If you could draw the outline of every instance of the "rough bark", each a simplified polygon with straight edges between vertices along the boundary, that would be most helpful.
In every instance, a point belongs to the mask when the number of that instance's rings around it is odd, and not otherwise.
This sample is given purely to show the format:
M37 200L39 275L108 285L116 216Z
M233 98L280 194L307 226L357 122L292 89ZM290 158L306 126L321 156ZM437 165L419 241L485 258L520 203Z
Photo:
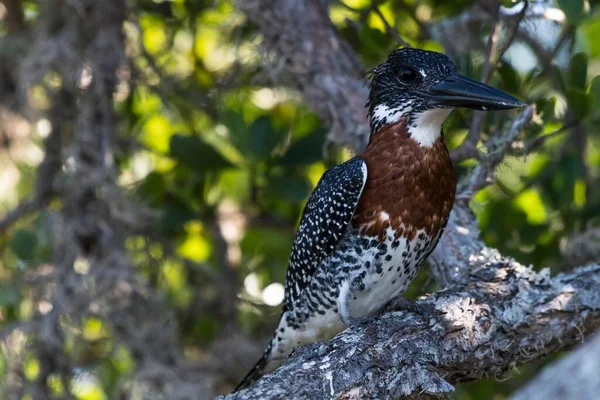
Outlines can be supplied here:
M596 334L594 338L582 344L575 350L558 361L546 367L538 377L534 379L512 396L510 400L552 400L575 399L596 399L600 397L600 380L598 376L600 369L600 335Z
M453 389L453 384L489 376L499 377L516 366L567 348L582 341L586 335L600 326L600 265L593 265L579 268L570 273L550 278L547 270L538 272L502 257L493 251L486 250L473 256L470 270L460 283L417 302L419 313L399 312L389 313L363 324L351 327L330 341L306 346L297 350L284 365L273 373L264 377L249 389L227 397L228 399L323 398L396 398L434 396L446 397Z

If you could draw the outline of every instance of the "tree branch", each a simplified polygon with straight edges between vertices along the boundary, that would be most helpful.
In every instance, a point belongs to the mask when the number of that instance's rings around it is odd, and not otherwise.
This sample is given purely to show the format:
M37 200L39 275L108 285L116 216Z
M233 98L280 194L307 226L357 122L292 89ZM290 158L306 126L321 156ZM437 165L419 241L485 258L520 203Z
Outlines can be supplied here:
M386 32L393 37L399 45L406 47L413 47L409 43L403 40L400 36L397 30L391 26L381 11L380 11L376 1L374 0L371 3L371 8L383 23L386 29Z
M547 270L536 272L513 261L501 257L494 251L486 250L473 257L471 271L461 283L417 302L421 314L402 312L389 313L348 329L330 341L301 347L275 372L264 377L249 389L226 397L232 399L321 398L422 398L426 395L447 396L453 389L451 385L488 376L501 376L516 366L567 348L582 341L585 335L600 327L600 265L591 265L550 279Z
M506 52L513 42L520 27L520 24L527 12L529 3L525 1L510 33L508 39L501 49L497 50L498 37L500 29L501 7L499 3L493 16L494 20L492 25L487 44L485 61L482 70L481 82L488 83L494 71ZM484 112L475 112L467 137L459 147L451 152L451 157L454 162L458 162L470 158L480 158L480 154L476 147L480 137L484 122Z
M30 199L23 201L17 206L13 209L8 212L0 221L0 232L4 232L11 226L19 220L24 217L30 214L39 210L44 204L38 196L35 196Z
M545 368L539 376L531 381L512 396L510 400L547 400L580 399L591 398L600 393L600 379L598 379L598 371L600 371L600 335L597 334L593 339L579 346L576 350Z
M467 136L461 145L456 149L451 152L451 159L456 162L473 157L478 158L479 152L476 147L479 140L484 121L485 112L475 112ZM488 38L486 49L486 54L482 72L481 81L486 84L491 77L496 65L496 54L497 44L500 27L500 5L498 3Z
M574 120L565 124L561 127L550 133L536 137L525 144L523 149L522 154L526 155L536 151L545 144L546 141L557 136L574 127L579 124L580 121Z
M439 20L434 20L429 26L433 39L441 42L446 50L453 53L464 52L464 49L481 48L481 43L479 43L479 31L481 24L489 20L491 16L491 11L489 7L485 7L485 2L475 2L472 8L456 16ZM561 24L565 21L564 14L560 9L546 6L548 5L538 2L522 2L510 7L501 6L499 10L499 16L501 21L506 24L511 24L520 21L524 19L531 20L541 19L554 21ZM524 29L518 29L514 34L523 39Z
M509 129L503 134L488 141L488 153L475 168L467 179L462 180L458 189L459 197L464 197L469 198L479 190L491 183L495 169L504 159L510 148L524 128L531 122L535 108L533 104L523 110L517 117Z

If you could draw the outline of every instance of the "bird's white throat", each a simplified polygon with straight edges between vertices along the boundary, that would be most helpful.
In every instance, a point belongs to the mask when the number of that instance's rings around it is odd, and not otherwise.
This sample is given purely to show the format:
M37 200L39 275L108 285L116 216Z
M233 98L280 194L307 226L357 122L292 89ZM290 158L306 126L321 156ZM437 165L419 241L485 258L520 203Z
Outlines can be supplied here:
M433 110L428 110L416 115L409 123L409 132L414 140L418 142L420 146L427 147L431 147L440 136L441 134L443 122L450 113L452 109L431 109Z
M414 115L410 116L408 131L413 139L418 142L420 146L427 147L431 147L440 136L443 122L453 109L447 108L441 109L430 109ZM373 110L371 118L372 118L371 125L376 126L396 123L404 116L409 115L413 108L408 105L402 105L398 107L390 108L385 105L377 105Z

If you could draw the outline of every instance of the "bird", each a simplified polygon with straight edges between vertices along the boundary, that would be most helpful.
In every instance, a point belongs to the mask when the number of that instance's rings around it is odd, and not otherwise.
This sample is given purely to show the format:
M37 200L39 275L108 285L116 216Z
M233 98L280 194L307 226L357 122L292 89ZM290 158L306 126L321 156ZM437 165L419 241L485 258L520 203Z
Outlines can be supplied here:
M443 135L442 123L455 107L477 110L504 110L525 106L522 101L500 90L459 74L453 61L443 53L411 48L401 48L393 51L384 62L371 70L369 97L367 103L370 135L367 147L350 160L326 170L305 205L290 255L286 277L283 309L277 328L261 358L237 387L236 391L247 387L263 375L277 368L297 346L329 339L353 324L359 323L381 312L388 303L402 294L416 275L421 264L435 248L444 230L455 200L457 177Z

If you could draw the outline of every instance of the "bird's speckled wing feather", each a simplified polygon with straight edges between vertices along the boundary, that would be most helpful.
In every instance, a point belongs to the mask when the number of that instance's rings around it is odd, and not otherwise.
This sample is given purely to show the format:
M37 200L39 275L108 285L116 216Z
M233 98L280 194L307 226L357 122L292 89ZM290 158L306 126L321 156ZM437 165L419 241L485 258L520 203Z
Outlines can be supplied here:
M311 279L318 265L333 251L339 240L344 234L352 219L366 181L367 173L366 163L359 158L355 157L342 164L333 167L324 173L315 189L306 204L292 249L286 277L284 311L288 310L298 298Z

